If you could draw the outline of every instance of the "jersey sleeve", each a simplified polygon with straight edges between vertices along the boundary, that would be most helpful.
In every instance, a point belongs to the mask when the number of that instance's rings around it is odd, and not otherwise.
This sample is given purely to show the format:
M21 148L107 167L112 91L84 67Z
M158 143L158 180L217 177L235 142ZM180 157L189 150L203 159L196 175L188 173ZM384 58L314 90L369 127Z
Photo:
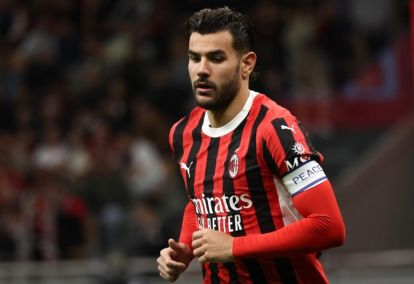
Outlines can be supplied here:
M260 234L254 234L233 239L233 253L234 257L279 257L294 256L300 254L314 253L343 244L345 239L345 228L340 211L335 198L331 185L328 180L316 186L311 190L307 191L292 199L296 209L304 217L297 221L270 233Z
M192 235L198 228L197 218L194 206L191 202L188 202L184 210L182 221L181 231L180 233L179 242L181 242L185 244L192 249Z
M172 156L173 159L177 161L177 154L175 153L176 149L174 148L176 148L174 144L176 144L175 141L176 140L174 136L176 132L178 123L177 121L171 128L169 133L168 140L169 143Z
M289 193L294 196L327 180L325 173L320 165L324 159L321 153L316 151L306 131L301 125L299 121L293 116L287 116L282 118L277 118L271 121L267 126L262 147L263 151L263 158L273 174L279 177Z

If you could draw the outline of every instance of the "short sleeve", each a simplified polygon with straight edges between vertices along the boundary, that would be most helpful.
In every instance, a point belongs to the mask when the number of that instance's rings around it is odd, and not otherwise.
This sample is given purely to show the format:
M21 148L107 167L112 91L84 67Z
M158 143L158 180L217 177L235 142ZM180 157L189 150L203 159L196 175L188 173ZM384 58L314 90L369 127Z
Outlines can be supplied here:
M321 165L323 158L322 154L316 151L312 143L309 138L307 131L303 128L298 120L293 115L281 118L276 118L269 123L263 143L263 157L272 173L279 177L291 195L296 195L322 182L327 179Z

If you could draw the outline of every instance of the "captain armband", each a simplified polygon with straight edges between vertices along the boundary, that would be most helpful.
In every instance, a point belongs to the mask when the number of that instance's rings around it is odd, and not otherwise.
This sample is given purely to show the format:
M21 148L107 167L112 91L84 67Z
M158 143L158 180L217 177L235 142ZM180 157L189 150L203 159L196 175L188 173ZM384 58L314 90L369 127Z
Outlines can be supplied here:
M327 179L327 178L321 166L315 160L311 160L297 168L282 178L282 180L286 188L291 195L294 196L315 186L321 183Z

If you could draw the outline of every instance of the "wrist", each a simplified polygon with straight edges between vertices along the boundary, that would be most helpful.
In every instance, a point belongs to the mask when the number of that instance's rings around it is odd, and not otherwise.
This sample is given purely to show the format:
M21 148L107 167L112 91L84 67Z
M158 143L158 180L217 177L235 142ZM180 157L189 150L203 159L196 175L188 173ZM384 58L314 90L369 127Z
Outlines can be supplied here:
M230 245L228 253L230 261L233 261L234 259L234 253L233 249L234 247L234 240L237 238L231 237L230 238Z
M242 250L244 237L234 237L232 243L232 254L233 258L242 257Z

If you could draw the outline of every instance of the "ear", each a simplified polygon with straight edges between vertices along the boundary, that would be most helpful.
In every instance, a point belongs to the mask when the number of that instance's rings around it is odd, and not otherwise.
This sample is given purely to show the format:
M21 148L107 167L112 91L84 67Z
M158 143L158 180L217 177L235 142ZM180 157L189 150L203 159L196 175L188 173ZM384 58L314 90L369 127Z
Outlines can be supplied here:
M247 52L249 53L244 54L241 59L241 69L242 79L248 79L250 75L253 71L255 66L257 57L256 53L252 52Z

